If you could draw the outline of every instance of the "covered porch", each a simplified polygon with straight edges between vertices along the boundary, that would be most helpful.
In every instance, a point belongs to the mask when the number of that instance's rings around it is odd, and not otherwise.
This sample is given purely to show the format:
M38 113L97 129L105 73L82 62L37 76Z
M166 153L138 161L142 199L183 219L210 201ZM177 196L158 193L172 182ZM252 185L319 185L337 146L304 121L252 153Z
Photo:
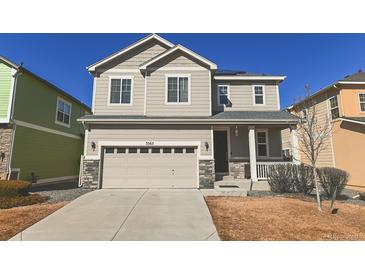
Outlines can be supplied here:
M215 179L219 182L224 181L230 183L234 182L244 184L248 182L256 182L266 180L269 166L272 165L287 163L299 163L299 155L297 147L297 139L296 124L264 124L260 123L256 124L247 124L213 125L212 129L213 133L213 146L215 165ZM281 132L288 128L290 129L292 149L292 155L289 157L282 152L282 145Z

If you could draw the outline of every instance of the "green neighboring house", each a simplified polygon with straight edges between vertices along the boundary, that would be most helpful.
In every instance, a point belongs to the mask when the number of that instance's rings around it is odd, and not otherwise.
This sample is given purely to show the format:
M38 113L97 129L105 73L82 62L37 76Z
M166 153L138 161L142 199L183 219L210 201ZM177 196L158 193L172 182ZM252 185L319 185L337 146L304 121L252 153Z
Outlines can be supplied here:
M80 160L83 149L84 131L83 126L78 123L76 119L92 112L90 108L64 91L26 69L0 56L0 179L18 179L41 183L68 180L77 180L79 172Z

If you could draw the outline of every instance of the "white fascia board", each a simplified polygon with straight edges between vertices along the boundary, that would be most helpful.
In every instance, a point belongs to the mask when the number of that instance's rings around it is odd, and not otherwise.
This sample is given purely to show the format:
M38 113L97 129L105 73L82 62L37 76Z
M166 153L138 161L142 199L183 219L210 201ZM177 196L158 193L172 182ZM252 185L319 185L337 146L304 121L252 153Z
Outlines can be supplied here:
M161 37L156 34L152 34L143 38L135 43L129 46L128 46L119 52L112 55L87 67L86 67L89 72L95 71L96 67L97 67L108 62L133 49L141 45L142 44L147 42L153 39L155 39L164 44L170 47L172 47L175 45L173 44L167 40Z
M216 80L270 80L281 81L285 80L286 76L237 76L233 75L227 76L221 75L218 75L214 76L215 81Z
M365 83L365 82L361 82L351 81L338 81L337 83L345 85L343 84L353 84L351 85L355 84L364 85Z
M365 125L365 122L358 121L344 118L340 118L339 120L353 123L358 124Z
M89 124L173 124L205 124L209 125L216 124L228 124L232 125L241 124L255 125L260 124L260 125L265 124L281 125L285 125L290 124L290 125L299 123L298 121L288 120L247 120L241 119L243 120L236 119L232 120L226 119L219 120L205 119L198 120L198 119L193 120L191 119L182 119L178 120L168 119L163 120L155 119L142 120L140 119L136 120L132 119L128 120L123 120L106 119L102 120L79 120Z
M148 66L164 58L169 55L178 50L180 50L193 57L205 64L209 65L210 69L215 70L217 69L217 65L214 63L196 53L189 49L188 49L181 45L178 45L173 48L169 50L165 51L166 52L162 54L155 58L153 58L148 62L144 64L139 67L142 70L146 70Z

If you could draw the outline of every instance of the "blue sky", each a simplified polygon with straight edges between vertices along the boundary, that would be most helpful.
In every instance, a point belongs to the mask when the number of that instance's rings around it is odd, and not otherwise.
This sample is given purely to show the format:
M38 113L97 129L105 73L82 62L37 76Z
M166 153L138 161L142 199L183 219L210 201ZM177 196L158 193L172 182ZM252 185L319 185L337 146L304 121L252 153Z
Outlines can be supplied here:
M185 46L216 63L220 69L231 69L279 75L286 75L287 79L280 85L281 107L290 105L294 99L302 95L304 91L304 85L309 83L313 92L314 91L361 69L365 70L365 34L359 34L159 34L173 43L178 43ZM128 45L145 36L147 34L0 34L0 54L18 63L23 62L25 67L61 88L87 104L91 106L92 90L92 78L86 71L85 67Z

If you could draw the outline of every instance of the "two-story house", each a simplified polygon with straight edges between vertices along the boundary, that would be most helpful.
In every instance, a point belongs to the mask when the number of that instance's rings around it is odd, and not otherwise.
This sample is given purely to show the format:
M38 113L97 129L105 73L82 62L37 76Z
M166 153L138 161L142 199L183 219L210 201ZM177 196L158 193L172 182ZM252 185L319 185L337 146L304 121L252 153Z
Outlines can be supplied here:
M317 116L320 126L324 123L331 123L331 137L325 140L324 148L320 153L317 162L318 167L334 167L345 170L350 174L348 186L352 188L363 190L365 189L365 162L364 158L365 152L365 72L359 71L333 83L315 93L309 99L311 104L315 104ZM289 112L305 118L306 105L303 100L288 108ZM282 132L283 148L286 154L290 153L293 146L290 140L288 129ZM309 162L304 153L300 153L300 161L305 163Z
M212 187L217 175L229 175L235 178L249 177L255 182L265 176L264 167L273 162L282 160L281 149L281 130L290 127L294 139L297 120L295 116L280 110L279 85L286 77L234 71L220 71L216 64L181 45L175 45L155 34L151 34L131 45L95 63L87 68L93 77L94 88L93 93L92 115L86 115L78 120L85 126L85 140L82 181L85 187L112 188L195 188Z
M7 179L18 179L41 183L69 180L77 180L79 174L80 158L82 154L84 129L76 119L92 112L90 108L64 91L20 65L0 56L0 180Z

